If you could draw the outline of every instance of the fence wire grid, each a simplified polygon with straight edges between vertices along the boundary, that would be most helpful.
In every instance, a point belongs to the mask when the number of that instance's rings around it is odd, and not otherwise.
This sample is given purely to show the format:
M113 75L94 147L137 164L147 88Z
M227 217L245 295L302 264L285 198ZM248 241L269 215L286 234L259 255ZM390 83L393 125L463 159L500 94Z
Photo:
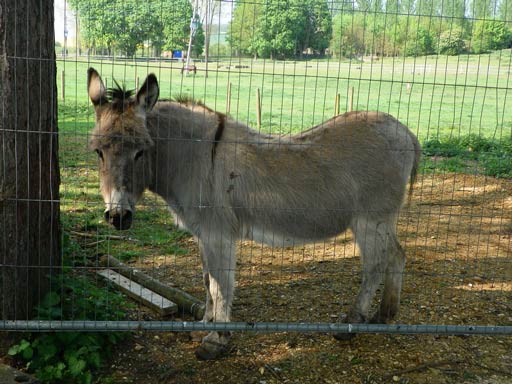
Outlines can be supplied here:
M51 269L50 290L40 293L40 303L23 318L3 318L0 329L21 331L74 330L190 330L476 334L512 334L512 105L511 88L512 4L508 2L436 2L419 0L407 2L347 1L162 1L113 1L99 9L95 2L55 1L59 157L61 182L59 194L62 250L60 266L41 264L35 268ZM380 111L394 116L417 136L423 150L419 173L411 198L403 204L396 228L407 257L399 313L391 325L343 323L361 285L361 263L351 230L326 240L309 243L299 239L286 247L268 246L242 238L236 239L236 286L232 309L232 322L199 322L205 295L199 247L189 232L178 228L163 199L147 190L137 206L132 228L119 233L104 220L105 205L99 189L98 156L88 147L96 116L87 92L87 68L95 67L107 88L123 83L127 89L139 89L150 72L157 76L162 100L186 95L264 135L274 135L284 141L347 111ZM145 298L141 301L119 291L118 286L100 275L106 268L125 273L126 284ZM180 296L177 308L156 293ZM139 283L153 289L144 295L134 279L143 274ZM371 310L375 310L383 289L380 285ZM201 140L190 139L182 146L201 145ZM8 296L13 289L3 285L1 295ZM14 264L22 272L35 266ZM17 33L31 34L28 29Z

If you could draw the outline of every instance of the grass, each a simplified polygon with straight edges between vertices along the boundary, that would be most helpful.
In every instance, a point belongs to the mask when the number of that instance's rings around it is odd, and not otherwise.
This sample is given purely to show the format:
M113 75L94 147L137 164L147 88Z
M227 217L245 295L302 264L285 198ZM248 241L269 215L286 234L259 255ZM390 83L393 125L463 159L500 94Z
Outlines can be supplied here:
M129 88L135 88L137 77L141 83L148 72L154 72L160 80L161 97L166 98L182 93L189 94L204 101L207 105L222 112L226 112L227 86L232 83L230 115L256 128L256 88L260 89L262 97L262 130L275 133L297 132L319 123L333 116L336 94L340 93L340 111L348 110L348 90L354 86L353 109L376 110L391 113L415 131L422 141L443 136L459 136L473 134L489 137L509 136L512 125L512 115L506 112L512 108L510 93L511 50L505 50L485 55L433 56L413 58L387 58L371 62L321 60L305 61L279 61L235 59L209 63L209 77L204 76L205 63L196 63L199 69L198 75L182 76L180 72L182 64L177 62L80 60L59 61L59 72L65 70L65 98L61 102L61 120L76 133L85 133L83 123L93 121L93 115L86 96L86 71L89 66L94 66L108 83L112 85L112 78L126 83ZM235 65L249 66L238 70Z
M440 171L482 173L499 177L512 177L511 144L512 115L506 112L512 110L512 98L509 93L510 85L511 51L506 50L485 55L434 56L414 58L388 58L371 62L319 60L308 61L228 60L209 63L209 76L205 77L205 63L196 63L200 70L197 75L184 76L180 75L181 63L150 61L67 60L58 62L59 71L65 71L65 98L59 100L60 163L62 175L61 196L62 218L65 231L85 232L99 236L111 234L113 230L104 223L102 198L99 194L96 156L87 149L88 134L94 123L94 113L86 93L86 72L90 65L99 70L107 84L112 84L112 78L126 83L129 88L135 88L137 77L141 83L149 71L157 74L163 99L184 92L202 100L211 107L226 112L227 84L232 83L230 115L256 128L255 96L257 87L262 91L262 130L274 133L291 133L300 131L330 118L334 113L335 94L340 93L340 111L347 110L349 88L354 87L354 109L381 110L395 115L416 133L424 145L423 172ZM79 244L75 262L107 253L126 259L167 255L178 257L186 252L178 245L184 234L176 231L163 201L148 193L136 213L138 218L128 234L139 242L121 242L102 237L100 241L76 239ZM59 95L62 95L61 77L58 76ZM234 65L249 66L237 70Z
M466 135L456 138L452 137L448 137L426 141L423 145L424 162L423 167L424 171L437 170L443 170L451 172L466 173L481 173L490 176L501 178L512 178L512 138L504 138L500 140L493 139L472 135Z

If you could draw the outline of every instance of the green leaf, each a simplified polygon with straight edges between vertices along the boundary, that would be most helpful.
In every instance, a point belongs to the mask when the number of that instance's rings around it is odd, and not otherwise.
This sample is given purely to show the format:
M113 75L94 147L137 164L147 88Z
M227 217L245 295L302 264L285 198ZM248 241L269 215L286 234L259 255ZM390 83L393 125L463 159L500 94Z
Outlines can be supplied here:
M78 338L80 334L77 332L60 332L55 334L58 340L67 345L71 344L72 343Z
M25 348L22 353L22 356L24 360L30 360L33 356L34 352L32 347L28 346L30 347Z
M86 371L82 376L82 384L91 384L92 382L92 375L90 371Z
M55 344L51 342L47 343L42 343L38 346L37 350L40 358L45 361L48 361L52 358L57 355L58 350Z
M9 349L8 354L12 356L22 353L29 348L32 350L30 342L24 339L18 344L13 346Z
M19 345L15 345L11 347L10 347L8 351L8 355L13 356L17 355L19 353L20 349L19 350L20 346Z
M97 352L92 352L88 357L88 361L90 365L94 368L100 368L101 364L101 358L99 353Z
M71 357L69 360L69 372L70 372L72 376L78 376L82 373L86 366L86 361L85 361L81 359L76 359L75 357Z
M60 296L57 292L53 291L50 291L44 298L40 303L40 307L45 308L49 308L54 306L60 303Z

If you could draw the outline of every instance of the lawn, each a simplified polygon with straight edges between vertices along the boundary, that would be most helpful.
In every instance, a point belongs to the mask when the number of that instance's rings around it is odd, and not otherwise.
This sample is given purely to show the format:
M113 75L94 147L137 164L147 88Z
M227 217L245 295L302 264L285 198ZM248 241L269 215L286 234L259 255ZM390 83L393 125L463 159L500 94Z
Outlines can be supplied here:
M89 66L94 66L110 86L113 79L126 83L128 88L135 88L137 77L141 84L147 73L154 72L159 79L162 99L185 93L201 100L213 109L226 113L227 85L231 83L230 116L256 128L256 91L260 88L262 103L262 131L284 134L298 132L334 116L336 95L340 94L340 112L348 110L350 90L353 86L353 110L377 110L390 113L407 125L418 135L421 141L440 137L473 134L497 138L510 136L512 125L512 98L510 94L511 80L510 76L512 55L510 49L484 55L432 56L413 58L385 58L375 61L335 61L331 60L283 61L225 59L208 64L208 78L205 74L205 63L196 63L199 72L195 75L181 76L182 64L177 62L148 61L72 60L58 61L58 88L61 97L61 73L65 70L65 98L61 101L61 132L85 133L83 122L91 122L93 116L88 106L86 90L86 71Z
M184 93L191 95L217 110L226 112L227 88L231 82L231 116L256 128L256 89L260 89L262 97L262 131L284 134L298 132L329 118L334 115L336 94L340 93L340 112L347 110L349 89L354 86L353 109L385 111L395 115L418 135L425 148L423 171L429 172L444 171L470 173L476 170L485 174L485 166L491 170L488 174L501 177L510 175L512 113L512 97L510 91L511 51L506 50L487 55L435 56L415 58L390 58L368 62L320 60L302 61L226 60L210 63L207 78L204 63L195 63L199 69L197 75L181 76L182 63L173 62L145 61L76 60L71 58L58 61L60 160L62 177L61 194L62 216L65 230L105 236L113 231L102 220L103 203L98 188L96 155L87 149L87 136L94 123L94 113L86 92L86 74L88 66L95 66L109 87L114 80L125 83L128 88L135 88L137 79L141 85L147 73L154 72L159 79L161 99ZM107 253L126 259L143 255L156 258L170 254L179 255L184 252L179 245L180 236L168 236L174 228L163 201L148 192L139 209L137 222L151 221L151 228L135 225L130 233L138 242L113 242L107 237L95 239L73 236L80 244L73 253L72 263L88 263L86 259ZM62 100L62 71L65 71L65 94ZM496 147L502 141L509 144ZM501 148L507 148L505 158Z

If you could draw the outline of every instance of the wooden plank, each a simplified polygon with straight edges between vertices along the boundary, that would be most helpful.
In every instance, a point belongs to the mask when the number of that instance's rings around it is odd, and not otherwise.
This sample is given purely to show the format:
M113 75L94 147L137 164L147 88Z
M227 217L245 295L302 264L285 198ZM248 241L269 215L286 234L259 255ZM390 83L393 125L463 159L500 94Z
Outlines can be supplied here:
M104 267L115 271L126 277L130 280L134 281L151 290L159 294L177 304L180 311L191 313L195 319L202 319L204 314L205 308L204 302L189 294L177 288L162 284L162 283L138 270L126 265L111 255L105 255L100 260L100 264Z
M107 269L96 272L101 276L112 282L122 291L132 298L164 316L178 312L178 306L173 302L155 292L150 290L120 274L110 269Z

